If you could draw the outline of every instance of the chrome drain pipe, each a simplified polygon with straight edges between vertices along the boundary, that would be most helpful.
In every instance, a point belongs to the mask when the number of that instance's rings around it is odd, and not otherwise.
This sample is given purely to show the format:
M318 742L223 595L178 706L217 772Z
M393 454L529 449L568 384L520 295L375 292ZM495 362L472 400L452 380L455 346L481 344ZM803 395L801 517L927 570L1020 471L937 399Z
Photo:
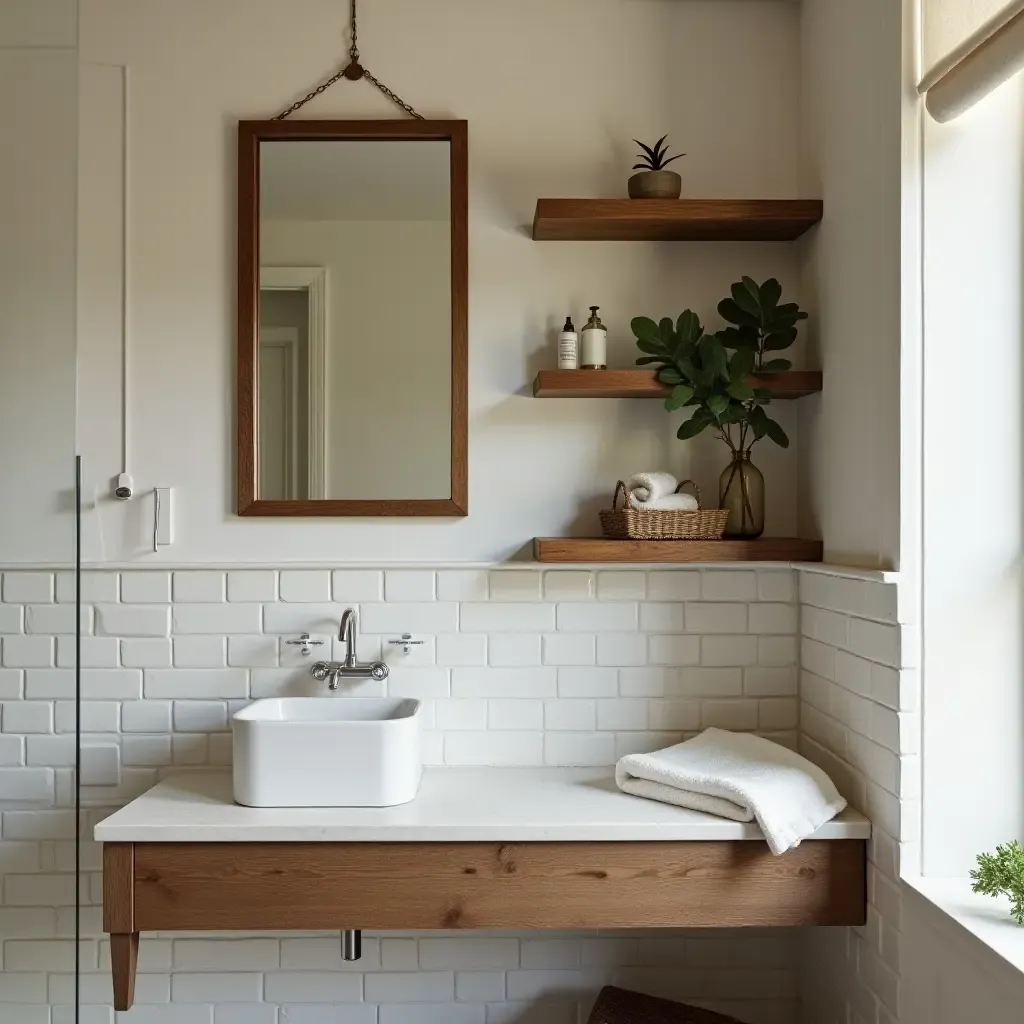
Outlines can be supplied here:
M341 933L341 956L344 961L356 961L361 959L362 948L361 950L362 942L361 930L343 930Z

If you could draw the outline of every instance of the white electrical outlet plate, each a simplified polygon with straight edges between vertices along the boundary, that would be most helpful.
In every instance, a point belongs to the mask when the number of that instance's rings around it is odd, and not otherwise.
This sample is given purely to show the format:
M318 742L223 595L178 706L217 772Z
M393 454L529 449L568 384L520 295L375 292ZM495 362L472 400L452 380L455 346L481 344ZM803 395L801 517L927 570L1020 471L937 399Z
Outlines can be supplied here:
M169 487L157 487L155 491L156 510L155 529L155 542L157 546L166 546L173 543L173 516L172 499L173 489Z

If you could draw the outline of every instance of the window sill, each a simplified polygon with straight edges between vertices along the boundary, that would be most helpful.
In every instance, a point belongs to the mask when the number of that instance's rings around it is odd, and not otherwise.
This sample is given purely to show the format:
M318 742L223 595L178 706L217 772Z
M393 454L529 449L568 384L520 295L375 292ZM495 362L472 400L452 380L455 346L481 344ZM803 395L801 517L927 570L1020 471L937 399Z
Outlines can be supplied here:
M993 898L973 893L970 880L966 878L932 878L912 877L903 879L904 883L916 893L931 914L930 923L938 930L954 928L962 937L971 937L986 950L994 954L1007 966L1020 974L1024 974L1024 926L1017 925L1009 914L1009 901L1004 898Z

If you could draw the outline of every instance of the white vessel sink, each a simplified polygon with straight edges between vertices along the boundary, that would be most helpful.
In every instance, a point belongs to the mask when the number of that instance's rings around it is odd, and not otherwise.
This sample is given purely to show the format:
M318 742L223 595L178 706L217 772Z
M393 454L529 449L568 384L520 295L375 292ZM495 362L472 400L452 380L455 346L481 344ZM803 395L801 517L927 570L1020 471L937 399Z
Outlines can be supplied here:
M420 724L421 702L415 699L389 698L330 697L326 698L278 698L258 700L233 717L233 792L236 803L256 807L295 807L390 806L414 800L421 778Z

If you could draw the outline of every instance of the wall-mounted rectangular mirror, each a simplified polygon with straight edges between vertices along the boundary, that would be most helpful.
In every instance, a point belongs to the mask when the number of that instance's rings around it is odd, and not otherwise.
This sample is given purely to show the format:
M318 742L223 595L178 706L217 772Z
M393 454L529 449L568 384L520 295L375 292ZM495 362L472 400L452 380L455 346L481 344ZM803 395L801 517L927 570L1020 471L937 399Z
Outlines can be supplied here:
M238 175L238 513L243 516L455 516L467 514L467 142L465 121L288 121L240 121Z

